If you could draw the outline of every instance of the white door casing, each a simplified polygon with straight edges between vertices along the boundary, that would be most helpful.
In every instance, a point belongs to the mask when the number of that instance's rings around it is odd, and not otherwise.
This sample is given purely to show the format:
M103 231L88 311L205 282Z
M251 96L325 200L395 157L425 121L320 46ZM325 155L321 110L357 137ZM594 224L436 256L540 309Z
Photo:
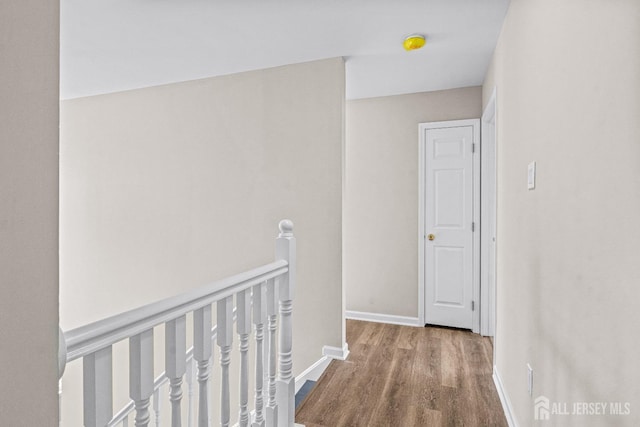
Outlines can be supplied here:
M481 294L480 312L481 316L481 334L487 336L495 336L496 286L496 251L497 229L497 193L496 118L497 113L496 98L496 90L495 87L483 113L481 131L482 135L481 160L482 165L481 204L481 284L480 288Z
M479 168L477 164L479 145L479 119L446 122L420 124L421 186L420 240L421 244L421 272L424 323L478 330L479 318L475 304L477 300L479 275L478 251L479 233L477 175Z

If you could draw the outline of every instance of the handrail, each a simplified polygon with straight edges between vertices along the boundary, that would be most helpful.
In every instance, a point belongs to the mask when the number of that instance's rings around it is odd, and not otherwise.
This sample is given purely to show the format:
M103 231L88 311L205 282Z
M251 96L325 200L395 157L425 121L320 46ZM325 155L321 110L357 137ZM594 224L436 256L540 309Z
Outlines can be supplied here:
M210 417L209 404L210 369L213 353L212 332L217 335L215 343L220 353L220 425L229 425L231 418L229 374L233 339L238 335L240 355L239 423L246 426L250 422L271 427L294 427L294 405L295 387L292 368L292 309L296 275L296 241L291 220L282 220L278 225L280 231L275 242L275 261L172 297L112 316L60 334L59 373L63 372L66 362L83 358L83 423L88 427L103 427L119 421L127 425L131 404L127 405L113 417L113 345L129 338L129 396L132 400L136 426L146 426L151 418L150 405L152 401L157 424L160 420L160 387L169 380L172 424L179 425L181 419L182 383L189 360L189 420L193 420L192 411L192 388L197 378L198 424L204 425ZM154 327L165 324L165 373L154 379ZM254 327L256 347L255 358L255 414L251 415L249 401L249 360L250 336ZM187 332L186 316L193 313L193 351L186 350ZM212 304L216 306L217 328L212 328ZM233 327L237 317L237 328Z
M279 260L256 268L209 284L173 297L162 300L91 323L71 330L64 333L67 349L66 359L67 363L95 352L130 337L150 329L165 322L203 307L216 301L233 295L238 292L279 276L289 271L289 266L287 260Z

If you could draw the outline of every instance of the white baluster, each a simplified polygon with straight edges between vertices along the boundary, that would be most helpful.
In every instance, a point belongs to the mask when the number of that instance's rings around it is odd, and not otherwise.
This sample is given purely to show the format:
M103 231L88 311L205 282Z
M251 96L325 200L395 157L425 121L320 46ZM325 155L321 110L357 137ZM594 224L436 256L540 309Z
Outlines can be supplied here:
M240 398L239 427L248 427L249 423L248 400L248 361L249 335L251 331L251 289L247 289L237 293L237 332L239 336L240 348Z
M211 333L211 341L212 349L215 349L217 336L217 326L218 325L214 326L216 332L215 334ZM213 393L212 388L214 385L211 380L208 385L208 390L209 396L213 396ZM212 422L212 416L214 411L212 410L209 415L209 425L213 425ZM214 359L214 355L212 353L211 363L213 364L215 363Z
M264 325L266 318L266 285L264 283L253 286L253 322L256 328L256 336L255 334L256 344L255 389L255 414L252 427L265 427L263 387L264 381L264 349L263 345L264 329Z
M193 357L188 359L187 364L187 373L186 377L188 393L188 427L193 427L193 391L195 379L195 365Z
M128 415L127 415L123 418L122 423L122 427L128 427Z
M83 380L84 402L84 427L104 427L111 419L113 414L112 397L112 348L110 346L99 350L83 358Z
M165 324L165 353L166 375L169 380L170 388L171 416L171 427L181 427L182 423L181 409L182 387L183 377L186 371L186 316L182 316L174 320L170 321Z
M130 363L129 372L130 382L129 386L131 399L133 400L136 412L135 421L135 427L148 427L150 420L150 413L149 409L151 397L154 391L154 366L153 343L153 330L150 329L130 338L129 343Z
M155 427L160 427L161 405L160 392L160 388L158 388L154 391L153 396L153 406L155 417Z
M281 325L279 333L279 369L277 385L278 421L281 426L294 427L295 399L295 381L292 371L292 304L296 274L296 242L293 236L293 223L288 220L282 220L279 225L280 233L276 241L276 259L283 259L289 262L288 273L278 277L279 287L279 306Z
M208 427L209 423L208 396L209 366L212 354L211 337L211 306L208 305L194 312L194 350L193 355L197 363L198 371L197 377L199 385L199 396L198 419L197 423L198 427Z
M267 393L268 397L266 411L266 424L270 427L274 427L278 425L278 416L276 396L276 379L277 347L276 340L277 318L277 292L274 279L267 280L266 290L267 304L268 328L268 386Z
M222 427L228 427L230 422L230 401L229 378L230 350L233 338L233 297L229 296L217 302L217 343L220 348L221 380L221 412L220 414Z

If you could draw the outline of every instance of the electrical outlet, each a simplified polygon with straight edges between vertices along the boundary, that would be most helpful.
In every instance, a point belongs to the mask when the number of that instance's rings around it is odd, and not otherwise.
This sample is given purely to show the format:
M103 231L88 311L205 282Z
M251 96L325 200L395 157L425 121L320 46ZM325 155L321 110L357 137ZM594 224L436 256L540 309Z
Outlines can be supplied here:
M530 364L527 364L528 374L528 392L530 396L532 396L533 390L533 369Z

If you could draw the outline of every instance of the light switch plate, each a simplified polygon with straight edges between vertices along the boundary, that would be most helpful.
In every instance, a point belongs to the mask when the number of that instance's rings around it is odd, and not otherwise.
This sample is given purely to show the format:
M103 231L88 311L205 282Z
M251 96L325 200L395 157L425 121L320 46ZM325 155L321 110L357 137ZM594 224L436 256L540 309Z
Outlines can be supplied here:
M528 189L531 190L535 188L536 168L536 162L534 161L528 165Z

